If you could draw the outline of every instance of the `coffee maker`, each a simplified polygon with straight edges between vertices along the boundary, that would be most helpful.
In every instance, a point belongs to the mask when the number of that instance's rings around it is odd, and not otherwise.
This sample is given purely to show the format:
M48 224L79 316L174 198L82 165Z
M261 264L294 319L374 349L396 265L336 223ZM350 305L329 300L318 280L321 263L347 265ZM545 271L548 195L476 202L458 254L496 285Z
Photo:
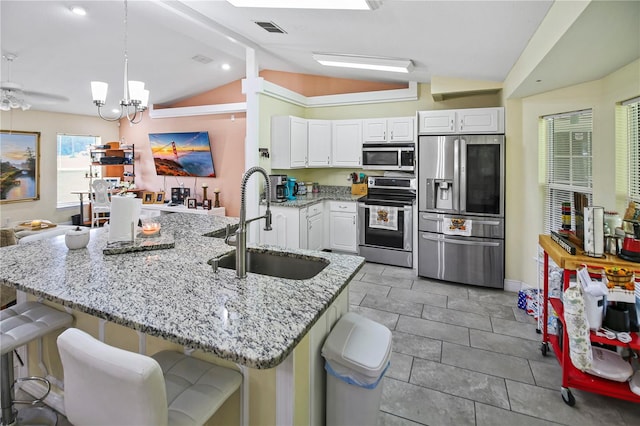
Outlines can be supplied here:
M287 181L287 175L269 175L271 190L270 197L270 201L278 203L286 201L285 189Z

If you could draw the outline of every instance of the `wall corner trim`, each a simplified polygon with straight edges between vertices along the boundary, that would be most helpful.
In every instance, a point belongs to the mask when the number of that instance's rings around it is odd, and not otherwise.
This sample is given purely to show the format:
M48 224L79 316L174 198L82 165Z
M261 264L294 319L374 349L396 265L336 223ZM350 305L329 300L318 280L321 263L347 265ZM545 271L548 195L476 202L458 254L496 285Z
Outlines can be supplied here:
M268 81L264 81L261 93L282 100L290 102L296 105L308 108L375 103L407 101L414 101L418 99L418 86L417 82L409 82L407 88L367 92L363 92L307 97L298 93Z
M238 103L232 103L196 106L171 108L155 109L151 105L148 114L151 119L172 118L192 116L205 115L228 114L235 113L246 112L246 102L240 102Z

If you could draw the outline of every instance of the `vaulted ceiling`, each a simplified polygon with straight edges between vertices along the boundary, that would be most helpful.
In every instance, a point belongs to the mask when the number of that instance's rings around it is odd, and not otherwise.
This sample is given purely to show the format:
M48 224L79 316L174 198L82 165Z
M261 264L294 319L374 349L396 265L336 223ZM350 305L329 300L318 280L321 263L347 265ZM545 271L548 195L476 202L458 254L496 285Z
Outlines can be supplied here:
M346 78L388 82L430 82L432 75L476 80L503 81L552 6L553 1L413 1L385 0L374 2L378 7L371 11L345 11L236 8L225 1L159 1L131 0L128 4L128 31L129 79L144 81L151 92L150 104L170 103L245 77L246 46L255 49L259 68ZM90 80L101 80L109 83L108 106L117 104L122 95L124 35L124 1L31 1L1 0L0 7L2 53L18 55L11 65L10 79L34 94L30 99L33 109L93 115L96 110L91 101ZM595 37L602 42L597 55L613 54L607 46L629 36L629 31L614 35L621 25L639 18L640 2L604 2L617 8L598 9L594 3L585 13L584 21L566 40L567 46L560 46L537 71L546 76L557 70L560 77L552 85L559 87L615 69L638 57L637 43L615 51L615 57L584 57L580 52L594 45L575 50L575 43L582 44L581 37ZM313 60L312 52L342 53L412 59L416 68L407 74L324 67ZM285 33L269 33L255 22L273 22ZM576 73L566 72L566 52L573 52ZM76 16L69 8L75 5L83 6L87 16ZM530 87L522 90L523 95L542 90L532 82ZM8 63L2 62L2 81L8 80ZM230 70L221 70L222 63L230 64ZM583 71L590 66L588 76Z

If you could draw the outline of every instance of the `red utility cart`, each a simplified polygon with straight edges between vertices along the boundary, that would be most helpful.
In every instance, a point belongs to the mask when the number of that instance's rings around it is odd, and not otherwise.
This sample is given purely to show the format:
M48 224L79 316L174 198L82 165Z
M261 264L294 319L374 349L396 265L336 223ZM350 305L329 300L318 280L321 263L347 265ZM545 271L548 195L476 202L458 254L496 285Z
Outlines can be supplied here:
M573 407L575 400L569 388L574 388L630 401L640 403L640 396L631 392L628 382L616 382L585 373L574 367L570 359L568 339L565 326L561 344L558 336L548 333L548 316L547 307L549 302L564 325L564 311L562 301L556 298L549 298L549 280L548 276L549 256L563 271L563 291L569 286L570 277L576 274L576 269L585 264L594 269L616 266L635 270L636 276L640 273L640 264L626 261L608 254L601 258L588 257L579 249L576 255L569 254L556 243L547 235L539 235L539 244L544 251L544 282L542 306L543 334L541 350L543 355L547 355L550 344L562 368L562 381L561 394L564 402ZM617 346L628 347L636 353L640 353L640 335L635 332L630 333L632 338L631 342L623 343L618 340L612 340L598 336L592 331L591 336L591 342Z

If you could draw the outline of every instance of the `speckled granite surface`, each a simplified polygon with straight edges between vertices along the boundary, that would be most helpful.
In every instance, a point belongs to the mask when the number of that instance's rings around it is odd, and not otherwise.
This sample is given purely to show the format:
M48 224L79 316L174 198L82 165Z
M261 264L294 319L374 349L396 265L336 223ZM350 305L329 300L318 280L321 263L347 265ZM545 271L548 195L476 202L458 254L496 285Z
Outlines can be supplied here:
M0 249L0 282L46 299L143 332L194 348L201 349L228 360L253 368L271 368L283 361L365 262L362 257L294 249L290 252L299 255L325 258L331 263L314 278L307 280L286 280L248 273L247 279L236 279L234 270L220 269L214 274L208 260L234 250L220 239L202 236L222 229L228 224L237 224L237 218L176 213L159 217L163 232L173 232L176 248L161 250L111 255L104 255L102 251L106 246L107 234L104 229L92 230L90 243L86 249L68 250L64 243L64 236Z
M291 207L302 208L325 200L344 201L355 201L364 196L360 195L351 195L351 187L335 186L321 186L321 193L310 193L303 196L298 196L296 200L287 201L279 203L271 203L272 206L285 207ZM261 204L265 204L264 200Z

